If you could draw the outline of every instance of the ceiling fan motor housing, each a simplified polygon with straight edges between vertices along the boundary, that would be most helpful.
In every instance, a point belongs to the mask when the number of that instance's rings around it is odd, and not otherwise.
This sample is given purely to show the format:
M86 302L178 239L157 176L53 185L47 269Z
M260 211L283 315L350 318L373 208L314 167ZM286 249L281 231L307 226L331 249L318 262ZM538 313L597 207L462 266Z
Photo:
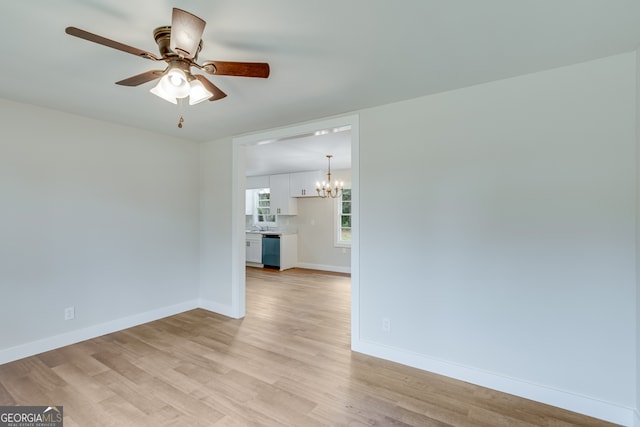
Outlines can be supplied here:
M153 33L154 38L159 48L159 51L162 57L165 58L173 56L184 56L179 52L175 52L170 49L171 31L171 26L163 26L156 28ZM202 50L202 40L200 40L197 50L193 57L193 61L196 61L198 53Z

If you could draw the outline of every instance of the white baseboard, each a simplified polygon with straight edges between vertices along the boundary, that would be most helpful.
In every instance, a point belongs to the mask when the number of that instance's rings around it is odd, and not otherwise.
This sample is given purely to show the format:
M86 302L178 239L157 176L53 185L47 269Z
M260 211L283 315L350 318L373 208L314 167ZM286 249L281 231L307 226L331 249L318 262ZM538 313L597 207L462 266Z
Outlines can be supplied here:
M262 268L265 266L262 263L246 262L246 266L251 267Z
M301 268L317 270L335 272L342 273L346 273L351 274L351 268L349 267L326 265L307 263L300 263L300 261L297 265L298 268Z
M532 400L625 426L634 427L640 427L638 411L588 397L504 376L449 362L428 357L424 355L409 352L375 343L360 340L355 343L353 350L358 352L438 374Z
M0 364L6 363L48 351L93 338L139 325L197 308L199 307L198 300L193 300L133 315L99 324L68 332L31 342L8 348L0 351Z
M640 427L640 408L636 408L636 409L634 412L634 422L633 426L636 427Z
M210 311L232 318L240 318L235 311L232 306L228 305L221 304L213 301L203 299L199 299L198 306L200 308Z

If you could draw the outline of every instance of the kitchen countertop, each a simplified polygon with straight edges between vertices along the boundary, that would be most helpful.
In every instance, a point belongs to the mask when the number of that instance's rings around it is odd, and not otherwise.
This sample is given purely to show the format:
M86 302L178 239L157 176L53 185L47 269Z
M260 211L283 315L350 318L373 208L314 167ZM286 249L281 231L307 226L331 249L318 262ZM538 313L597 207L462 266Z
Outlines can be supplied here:
M245 233L253 234L270 235L285 235L296 234L298 233L292 231L274 230L262 230L264 231L256 230L245 230Z

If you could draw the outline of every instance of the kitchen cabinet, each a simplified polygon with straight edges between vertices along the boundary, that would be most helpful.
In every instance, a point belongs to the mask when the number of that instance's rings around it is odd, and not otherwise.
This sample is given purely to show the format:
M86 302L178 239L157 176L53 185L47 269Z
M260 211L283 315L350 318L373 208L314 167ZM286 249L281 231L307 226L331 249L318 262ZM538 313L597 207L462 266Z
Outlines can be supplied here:
M290 197L290 185L289 174L278 174L269 176L270 186L270 202L271 212L280 215L297 215L297 199Z
M297 241L297 234L289 234L274 232L264 232L269 237L264 237L262 233L246 233L246 264L254 266L263 267L263 244L267 243L277 243L277 251L276 255L280 258L274 262L270 263L276 266L280 271L296 267L298 262L297 254L298 250Z
M289 173L290 181L290 196L295 198L306 197L317 197L316 184L323 180L321 171L311 171L307 172Z
M298 257L297 234L282 234L280 237L280 271L285 270L291 268L297 267L298 261Z
M258 233L246 233L246 262L248 263L261 264L262 260L262 235Z

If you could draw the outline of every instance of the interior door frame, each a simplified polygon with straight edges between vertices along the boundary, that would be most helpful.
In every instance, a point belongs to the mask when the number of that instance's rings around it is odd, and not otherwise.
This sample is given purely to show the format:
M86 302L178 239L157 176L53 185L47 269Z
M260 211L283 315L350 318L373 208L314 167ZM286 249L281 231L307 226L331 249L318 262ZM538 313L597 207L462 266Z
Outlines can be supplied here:
M330 118L236 137L232 138L232 271L232 309L234 316L240 318L246 315L246 276L245 265L246 261L245 246L245 200L246 180L245 175L246 149L266 140L286 138L312 133L316 131L347 126L351 127L352 222L351 271L351 337L352 349L359 340L359 297L360 293L359 272L359 167L359 116L355 114Z

